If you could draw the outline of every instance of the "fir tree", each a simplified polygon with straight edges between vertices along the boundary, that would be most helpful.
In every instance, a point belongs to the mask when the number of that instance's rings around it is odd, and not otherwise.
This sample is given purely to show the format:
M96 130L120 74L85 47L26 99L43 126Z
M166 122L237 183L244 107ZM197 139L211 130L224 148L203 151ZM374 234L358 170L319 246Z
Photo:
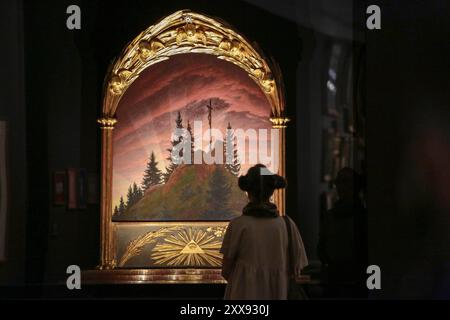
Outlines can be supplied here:
M119 211L117 205L114 207L113 216L118 216L119 215Z
M179 166L177 165L172 162L166 167L166 171L163 175L164 184L165 182L166 184L169 179L174 170Z
M230 167L230 172L237 177L239 176L241 169L241 164L238 156L238 152L236 138L234 138L233 151L233 162Z
M130 209L133 204L133 191L131 185L130 185L128 189L127 196L127 200L126 204L127 210L129 207Z
M142 197L143 196L141 188L137 186L136 182L134 182L133 185L133 204L137 203Z
M191 149L191 164L193 163L194 159L194 144L195 142L193 133L190 124L190 123L188 119L187 126L187 131L189 132L190 136L190 140L191 146L190 151Z
M239 175L241 168L240 160L239 159L238 154L236 137L235 137L230 123L228 123L225 145L225 168L231 173L236 176L240 176Z
M228 122L224 144L224 148L223 157L225 166L228 171L230 166L232 162L232 154L233 132L230 123Z
M146 191L149 187L153 186L158 185L161 183L162 175L161 171L157 168L158 163L156 160L155 156L153 150L150 156L150 158L147 164L147 167L144 173L142 184L142 191L139 187L139 191L136 184L136 188L133 187L133 190L137 196L138 197L142 197L142 193Z
M118 210L119 214L120 215L124 214L126 210L127 209L122 196L120 198L119 206Z
M172 151L178 144L182 142L182 137L181 134L178 138L171 141L172 147L168 149L169 153L169 158L165 158L170 162L169 166L166 166L166 171L163 176L164 182L166 183L170 177L170 176L179 164L174 163L172 157ZM183 129L181 113L179 111L176 120L175 119L176 124L176 129ZM178 157L182 158L183 156L182 149L177 156L176 154L177 159Z
M178 110L177 119L175 120L176 124L176 128L183 128L182 123L182 119L180 110L179 112Z

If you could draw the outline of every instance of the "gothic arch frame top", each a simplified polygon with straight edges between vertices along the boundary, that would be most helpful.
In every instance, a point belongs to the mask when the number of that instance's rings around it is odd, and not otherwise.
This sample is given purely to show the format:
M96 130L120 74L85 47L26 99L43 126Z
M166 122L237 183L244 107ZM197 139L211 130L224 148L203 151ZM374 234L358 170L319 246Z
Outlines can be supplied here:
M234 29L221 20L188 10L180 10L164 18L157 23L149 27L128 44L117 59L113 63L108 71L105 83L102 109L103 119L114 119L115 113L120 100L129 86L136 80L145 69L159 62L169 59L174 55L189 53L203 53L213 55L220 59L228 61L240 67L257 83L268 99L272 109L271 120L275 127L282 127L288 120L284 115L284 88L280 70L276 63L265 58L263 54L256 44L253 45Z

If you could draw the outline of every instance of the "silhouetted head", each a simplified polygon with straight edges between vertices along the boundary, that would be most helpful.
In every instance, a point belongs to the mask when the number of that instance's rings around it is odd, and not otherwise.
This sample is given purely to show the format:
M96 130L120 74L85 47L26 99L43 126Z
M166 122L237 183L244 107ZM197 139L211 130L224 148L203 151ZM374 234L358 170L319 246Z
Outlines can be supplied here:
M338 173L335 180L335 183L338 195L340 199L353 199L358 196L362 186L361 176L357 172L352 169L348 167L343 167Z
M286 188L286 180L282 177L269 171L266 166L261 164L257 164L249 169L246 175L239 177L238 184L241 190L246 191L251 202L269 202L270 198L272 195L275 189Z

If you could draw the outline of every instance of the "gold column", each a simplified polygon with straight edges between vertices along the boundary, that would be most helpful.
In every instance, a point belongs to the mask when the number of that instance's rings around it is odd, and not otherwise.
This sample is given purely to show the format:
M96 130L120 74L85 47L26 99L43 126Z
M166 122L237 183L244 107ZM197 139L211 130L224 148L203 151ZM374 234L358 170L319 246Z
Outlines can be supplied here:
M286 178L285 165L286 158L285 155L285 128L287 127L287 123L291 120L286 117L271 117L270 120L272 123L272 128L279 129L279 169L278 174ZM276 203L280 213L283 217L285 214L285 189L279 189L275 191L274 196L275 203Z
M105 117L96 121L101 125L102 143L101 176L102 177L101 184L100 220L100 260L98 269L113 269L115 266L115 262L113 248L112 219L112 137L112 131L117 120L113 118Z

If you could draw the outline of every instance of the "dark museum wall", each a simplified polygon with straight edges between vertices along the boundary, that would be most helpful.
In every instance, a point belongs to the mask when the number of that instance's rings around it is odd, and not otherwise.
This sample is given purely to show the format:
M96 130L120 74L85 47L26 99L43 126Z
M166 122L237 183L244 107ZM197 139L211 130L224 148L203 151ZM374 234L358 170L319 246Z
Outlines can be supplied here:
M32 163L29 167L29 181L30 203L28 215L27 268L28 281L34 283L54 283L64 277L68 265L77 264L83 269L95 267L98 257L98 223L99 209L98 205L90 205L84 210L68 210L64 207L52 206L52 176L54 172L71 168L85 168L88 172L99 173L98 129L96 122L101 81L97 84L97 71L91 72L92 64L84 55L89 56L89 50L83 53L77 46L76 41L77 33L68 31L65 27L65 10L70 3L60 2L44 5L40 2L30 1L25 3L25 42L27 73L26 71L28 134L28 158Z
M7 165L9 169L9 183L10 189L8 209L10 213L7 218L7 229L6 250L7 261L0 264L0 285L10 285L23 284L25 280L25 265L26 231L27 185L26 129L26 106L24 76L24 46L23 41L24 37L22 4L18 1L9 0L0 2L0 30L9 30L9 32L0 32L0 41L3 45L0 54L1 61L7 61L2 68L1 76L5 81L0 87L0 119L8 122L8 134L9 138L8 145Z
M96 121L100 113L102 83L109 63L131 39L158 19L179 9L188 8L223 18L252 40L280 63L286 83L288 116L293 120L287 130L287 173L289 181L287 212L299 225L311 260L315 261L320 209L320 195L331 187L321 178L322 130L334 124L321 112L325 101L325 77L330 59L330 45L336 42L348 48L352 35L362 47L367 46L367 82L364 91L367 109L367 149L370 264L378 264L383 271L383 289L371 295L382 298L429 297L444 290L442 280L449 282L450 203L449 196L450 167L449 96L449 1L398 1L376 0L383 9L382 30L365 32L365 38L355 32L354 25L364 29L365 10L352 10L352 1L311 0L299 1L172 1L158 2L145 0L123 1L114 5L106 1L57 1L1 0L0 5L0 57L3 62L0 89L0 119L9 121L9 153L10 187L7 244L8 259L0 264L0 287L47 284L63 281L67 265L77 264L84 268L93 268L98 262L99 206L90 204L85 210L70 210L52 205L51 179L54 172L68 168L85 168L92 173L99 173L99 131ZM82 28L79 32L66 30L66 7L77 3L82 9ZM173 287L166 286L154 295L174 297ZM220 297L221 292L208 288L207 297ZM191 296L191 286L182 293ZM354 13L362 21L351 21Z
M88 172L99 174L100 162L99 130L96 121L100 114L102 84L109 63L137 34L162 17L183 8L188 8L221 18L233 25L249 39L257 42L266 54L274 57L280 64L285 82L287 98L287 114L292 120L287 130L287 172L289 187L287 191L287 212L297 223L302 233L310 260L314 262L317 258L316 249L319 229L320 195L330 187L321 179L322 143L322 130L330 121L322 112L324 101L324 74L329 56L329 46L336 41L350 47L352 10L345 12L344 27L321 24L319 28L311 23L316 9L310 8L308 2L300 8L291 3L292 9L284 12L302 12L290 16L276 11L276 4L259 6L245 2L189 1L171 1L157 7L151 2L138 0L131 3L118 3L114 6L102 1L54 1L50 2L30 1L2 1L2 15L15 20L11 24L17 26L17 33L9 32L7 42L16 43L5 52L11 59L6 71L12 75L11 90L5 90L6 97L0 115L8 117L17 128L12 139L14 144L12 173L14 177L12 207L10 218L11 229L9 251L13 253L10 260L0 267L0 284L41 283L53 284L64 280L68 264L78 264L83 269L94 268L98 261L99 205L89 205L85 210L70 210L52 205L52 173L69 168L86 168ZM78 4L82 9L82 29L78 31L66 30L66 7L71 4ZM340 34L336 37L336 27Z
M449 23L450 3L446 1L413 1L407 2L382 0L378 3L383 9L383 32L367 32L367 83L366 90L368 127L367 134L369 179L368 183L370 263L378 264L383 271L383 289L372 293L372 297L411 299L435 298L448 299L450 290L450 246L450 128L449 124L450 114L450 60Z

